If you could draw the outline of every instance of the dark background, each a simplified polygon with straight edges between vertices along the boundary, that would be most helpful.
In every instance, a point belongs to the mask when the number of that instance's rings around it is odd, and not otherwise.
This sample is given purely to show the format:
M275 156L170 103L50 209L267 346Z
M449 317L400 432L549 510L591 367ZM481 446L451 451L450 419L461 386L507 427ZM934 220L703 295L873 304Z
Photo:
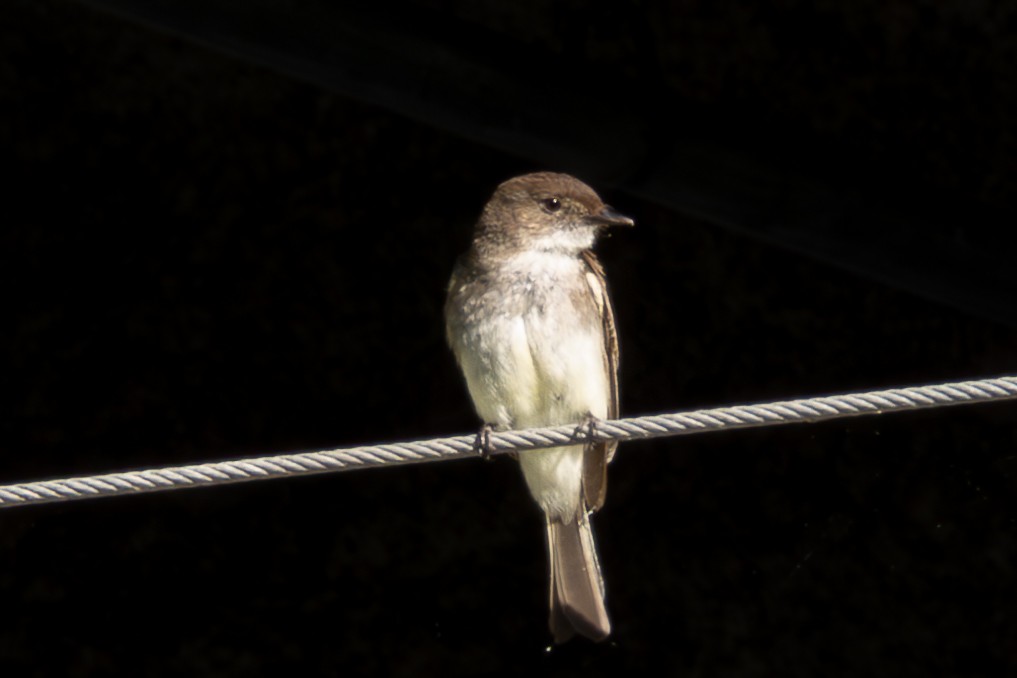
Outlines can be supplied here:
M469 53L489 35L516 47L504 54L506 73L539 57L519 110L565 110L595 94L591 120L624 122L646 148L635 166L609 161L625 145L605 130L601 145L526 143L551 129L509 109L468 114L512 132L488 144L481 124L462 134L411 104L385 106L295 78L284 59L253 61L70 2L9 0L0 7L0 302L0 483L474 431L477 423L443 337L441 310L446 279L480 208L497 183L524 170L563 169L585 178L639 226L600 245L616 302L622 350L622 411L627 415L1016 373L1017 331L1007 312L1005 288L963 272L1013 277L1013 232L995 229L1017 212L1017 5L916 2L644 2L609 11L571 3L494 5L418 2L397 22ZM613 465L608 503L595 520L615 632L606 644L572 643L548 652L542 521L511 461L457 462L0 511L0 665L5 675L318 675L609 674L645 668L687 676L1002 675L1017 669L1014 599L1017 516L1014 404L1001 404L626 444ZM707 139L708 189L739 185L752 170L822 181L817 210L838 196L851 219L818 223L791 198L803 185L792 178L767 195L766 220L754 203L701 196L661 171L683 139ZM423 67L405 85L417 100L447 95L411 85L435 72ZM799 240L752 225L792 224ZM371 83L372 55L366 53L358 76ZM712 219L711 201L735 217ZM872 226L891 212L899 228Z

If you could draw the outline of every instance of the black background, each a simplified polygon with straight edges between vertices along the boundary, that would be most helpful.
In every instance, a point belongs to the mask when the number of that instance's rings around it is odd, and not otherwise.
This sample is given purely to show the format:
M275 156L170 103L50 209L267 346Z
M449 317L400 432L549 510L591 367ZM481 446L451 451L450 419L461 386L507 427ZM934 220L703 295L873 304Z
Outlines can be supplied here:
M1017 516L1014 405L1001 404L628 444L613 463L608 504L595 519L615 633L600 646L579 640L548 652L542 522L512 461L457 462L0 511L0 665L5 675L263 675L286 669L302 675L450 675L542 671L591 675L654 667L672 675L1002 675L1017 668L1014 598ZM0 340L0 483L461 433L478 426L442 333L443 286L480 208L498 181L543 166L537 158L513 156L195 44L67 2L14 0L0 8L0 268L4 324ZM1004 215L1015 210L1017 23L1013 2L963 10L934 3L640 3L617 13L649 13L658 36L659 97L717 112L717 124L786 131L788 152L829 147L826 163L801 169L865 183L890 182L902 196L943 195ZM616 304L622 350L622 411L627 415L1015 373L1015 328L901 291L636 198L621 182L596 187L639 226L600 245ZM528 3L506 12L421 2L436 11L589 59L589 67L637 68L633 43L610 33L611 15L570 4L571 12Z

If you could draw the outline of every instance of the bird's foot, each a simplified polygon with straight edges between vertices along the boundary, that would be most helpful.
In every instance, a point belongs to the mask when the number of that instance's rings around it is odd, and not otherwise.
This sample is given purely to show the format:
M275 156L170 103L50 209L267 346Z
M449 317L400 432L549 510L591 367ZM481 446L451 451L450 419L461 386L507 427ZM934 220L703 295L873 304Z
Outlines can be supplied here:
M486 461L491 461L493 454L493 449L490 438L494 429L493 425L489 423L485 423L478 432L473 446L474 452L479 456Z
M599 418L588 412L577 426L572 436L580 441L593 442L597 440L597 430L601 421Z

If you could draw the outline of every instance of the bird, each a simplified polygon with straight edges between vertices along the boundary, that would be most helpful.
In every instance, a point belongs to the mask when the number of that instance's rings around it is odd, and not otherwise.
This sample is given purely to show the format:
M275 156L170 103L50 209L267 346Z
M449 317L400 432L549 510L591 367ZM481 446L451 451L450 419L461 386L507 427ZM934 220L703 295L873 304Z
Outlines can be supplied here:
M487 429L502 430L576 423L594 428L597 421L618 416L618 339L604 269L591 248L608 227L633 226L635 222L606 205L591 187L571 175L538 171L501 182L483 208L469 249L457 259L450 281L444 311L448 343L463 374L474 408ZM607 468L618 443L591 440L572 446L517 452L517 458L531 494L544 513L549 567L549 628L555 643L563 643L578 634L598 642L610 636L611 626L604 600L604 584L590 519L605 501Z

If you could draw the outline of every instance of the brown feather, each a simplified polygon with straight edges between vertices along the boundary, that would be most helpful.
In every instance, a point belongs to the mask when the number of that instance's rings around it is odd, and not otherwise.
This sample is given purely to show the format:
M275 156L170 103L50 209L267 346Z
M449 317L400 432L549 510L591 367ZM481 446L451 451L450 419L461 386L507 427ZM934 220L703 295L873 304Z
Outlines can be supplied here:
M604 350L605 365L609 379L611 393L608 411L608 418L616 418L618 414L618 371L619 355L617 335L611 303L608 295L604 270L596 256L590 249L582 252L582 257L588 268L599 283L596 290L591 285L591 293L596 296L595 301L600 308L603 320ZM587 508L590 512L599 510L605 501L607 485L607 465L613 457L617 446L617 442L606 442L588 444L584 453L583 488Z

